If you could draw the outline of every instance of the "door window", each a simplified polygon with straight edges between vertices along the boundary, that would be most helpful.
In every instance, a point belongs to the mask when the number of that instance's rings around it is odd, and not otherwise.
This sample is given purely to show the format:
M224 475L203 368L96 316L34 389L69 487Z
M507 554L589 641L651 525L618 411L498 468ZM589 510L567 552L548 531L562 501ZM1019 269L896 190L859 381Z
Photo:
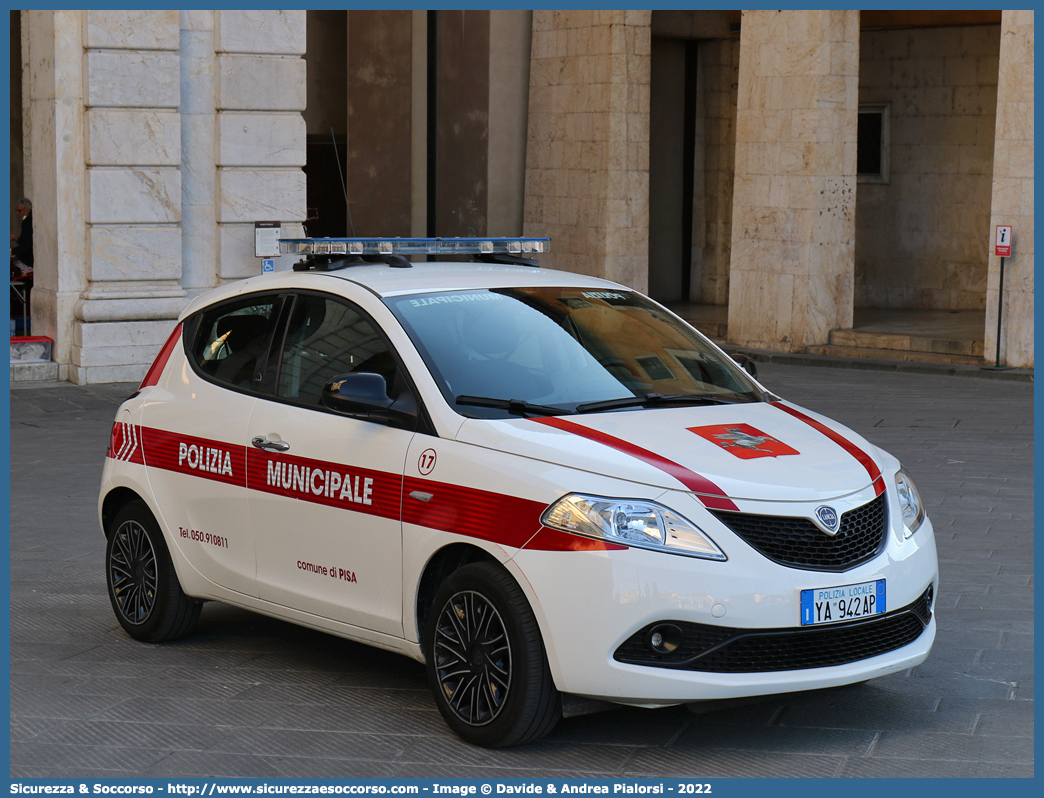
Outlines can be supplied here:
M277 386L277 396L308 406L320 407L322 386L335 377L352 373L376 373L384 377L391 396L397 395L397 366L393 354L375 328L362 314L345 303L321 296L298 295L290 320L282 353Z
M259 360L267 350L275 315L277 296L265 296L246 299L209 309L202 315L190 355L197 368L216 382L239 388L255 388L255 375Z

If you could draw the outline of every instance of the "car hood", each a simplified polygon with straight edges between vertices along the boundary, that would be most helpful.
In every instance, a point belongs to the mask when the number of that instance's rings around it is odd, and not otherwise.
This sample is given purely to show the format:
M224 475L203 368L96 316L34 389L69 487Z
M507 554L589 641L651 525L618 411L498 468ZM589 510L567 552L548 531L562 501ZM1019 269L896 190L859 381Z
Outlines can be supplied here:
M879 477L881 465L876 448L848 429L824 417L783 401L732 405L650 409L568 416L501 420L468 419L458 431L458 441L625 480L692 492L705 496L747 500L784 501L824 501L862 490Z

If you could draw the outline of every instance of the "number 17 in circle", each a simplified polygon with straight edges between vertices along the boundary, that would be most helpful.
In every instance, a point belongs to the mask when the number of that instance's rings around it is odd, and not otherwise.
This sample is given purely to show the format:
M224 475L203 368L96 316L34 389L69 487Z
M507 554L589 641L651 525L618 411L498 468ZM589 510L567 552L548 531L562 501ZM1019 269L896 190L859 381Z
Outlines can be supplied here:
M429 475L434 469L437 457L435 450L430 448L423 451L420 456L418 462L418 471L423 475Z

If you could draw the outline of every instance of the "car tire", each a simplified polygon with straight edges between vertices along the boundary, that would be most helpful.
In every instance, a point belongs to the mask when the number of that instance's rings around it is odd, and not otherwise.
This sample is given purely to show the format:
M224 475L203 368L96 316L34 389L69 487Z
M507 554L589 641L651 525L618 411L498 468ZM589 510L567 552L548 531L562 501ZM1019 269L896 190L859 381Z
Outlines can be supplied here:
M438 589L427 623L425 639L429 680L440 712L451 729L464 740L483 747L498 748L536 741L551 731L561 715L561 700L552 678L537 622L526 598L517 583L505 569L491 561L467 564L452 573Z
M123 507L116 516L110 528L106 550L106 581L110 600L117 618L124 629L131 637L145 642L156 643L177 639L189 633L199 618L202 602L187 596L182 590L162 534L154 517L145 502L136 500Z

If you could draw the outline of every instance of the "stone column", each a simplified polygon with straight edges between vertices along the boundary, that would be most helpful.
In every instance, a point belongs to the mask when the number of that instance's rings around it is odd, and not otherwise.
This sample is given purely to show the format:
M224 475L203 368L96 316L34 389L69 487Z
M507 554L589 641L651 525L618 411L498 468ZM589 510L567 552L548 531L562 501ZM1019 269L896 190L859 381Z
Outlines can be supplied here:
M526 122L528 110L532 23L533 12L525 10L491 10L489 14L489 64L488 187L487 236L509 236L522 234L524 219L526 140Z
M25 11L22 15L24 52L29 77L24 95L28 100L27 125L31 164L26 184L33 202L35 270L32 297L34 332L54 339L52 358L60 364L60 379L67 379L73 338L73 309L87 281L88 251L86 229L83 79L84 11Z
M254 221L282 221L284 236L301 235L301 225L306 217L306 178L302 170L306 153L306 126L301 114L306 104L305 28L307 12L268 10L215 11L217 122L215 201L217 210L219 259L217 279L222 282L260 274L262 264L254 255ZM286 255L277 265L277 269L289 268L295 257Z
M60 377L79 383L137 380L143 375L183 303L185 295L176 282L180 276L180 152L177 13L160 11L41 11L28 14L29 26L33 201L37 272L33 303L37 330L54 338Z
M651 11L533 11L533 28L524 222L525 235L552 237L551 254L540 259L547 266L606 277L644 291L648 285L648 230L650 71L651 67Z
M181 276L181 175L178 167L181 157L178 12L174 11L87 11L85 33L85 145L89 262L86 288L76 305L70 379L77 383L133 381L142 377L183 305L185 295L178 282Z
M692 286L689 300L712 305L728 305L732 223L738 71L740 43L731 39L703 40L698 44L697 95L697 151L694 208L701 209L694 213Z
M410 235L414 237L426 237L428 233L427 205L428 181L428 45L427 41L428 15L427 10L412 10L411 15L411 62L410 133Z
M347 151L342 157L346 172L346 184L355 234L361 236L408 236L413 228L412 197L414 174L410 158L415 142L412 135L413 99L415 88L412 71L414 51L412 41L415 24L414 12L407 10L352 10L348 12L347 93L348 118Z
M1001 364L1033 369L1034 359L1034 15L1032 10L1002 12L1002 22L990 229L991 236L986 307L985 354L987 362L994 363L997 343L997 318L1000 259L994 255L993 237L996 224L1012 225L1015 243L1012 257L1005 259L1003 310L1001 337Z
M434 218L436 232L443 236L487 236L490 82L491 33L489 10L442 10L437 13L437 97L435 113L436 147L434 162L436 177Z
M784 351L800 351L810 345L827 343L830 329L851 327L853 302L859 43L859 11L744 11L742 18L730 275L728 336L730 343Z
M217 244L216 199L216 71L215 12L210 10L179 11L181 60L180 69L181 105L179 110L181 130L182 222L182 286L190 298L217 284L219 250Z
M29 11L23 10L20 13L20 65L21 97L22 105L20 117L21 125L22 151L22 196L32 197L31 171L32 133L30 112L32 91L30 62ZM12 137L16 132L12 130Z

